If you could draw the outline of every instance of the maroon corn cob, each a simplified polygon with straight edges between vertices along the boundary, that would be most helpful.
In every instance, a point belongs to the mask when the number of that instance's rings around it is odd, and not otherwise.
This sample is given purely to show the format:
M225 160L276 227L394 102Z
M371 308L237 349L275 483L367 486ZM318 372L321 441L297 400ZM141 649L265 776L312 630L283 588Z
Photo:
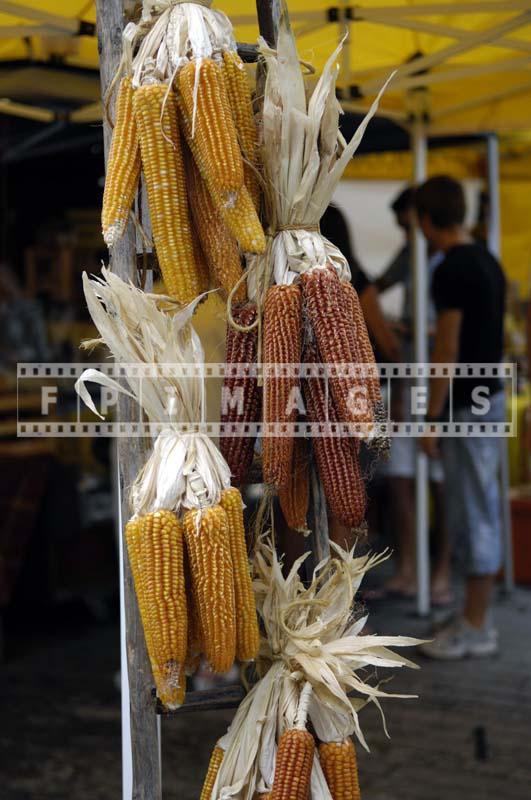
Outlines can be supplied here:
M279 490L279 502L284 518L291 529L299 531L307 531L306 523L309 500L309 457L306 439L297 436L294 441L292 465L290 473L289 482Z
M226 435L220 438L220 449L231 470L233 482L237 486L244 482L252 463L256 436L239 436L230 432L230 423L255 423L259 421L261 412L261 391L257 384L256 375L250 375L251 367L257 364L257 328L247 332L237 331L229 322L227 326L226 353L227 374L224 380L221 420L226 426ZM256 305L252 302L233 308L233 317L235 322L242 327L248 327L255 322L257 315ZM244 374L230 376L230 364L240 364ZM236 400L240 398L240 407L231 408L229 401L231 397Z
M273 367L300 363L302 343L302 293L299 284L271 286L267 292L264 307L264 362ZM265 374L264 379L264 425L274 423L280 426L295 422L297 417L297 407L289 408L293 390L299 386L299 378L292 375L284 377ZM265 483L272 485L278 489L287 485L291 469L293 449L293 438L285 433L278 436L268 435L265 429L263 440L263 475Z
M314 333L318 349L322 359L332 371L334 365L358 365L363 355L358 343L354 320L346 303L341 282L334 267L327 268L315 268L303 273L301 278L305 309ZM329 382L339 417L342 422L357 423L373 423L373 415L367 386L363 377L338 377L330 374Z
M349 436L335 436L317 435L312 438L313 446L319 474L330 511L342 524L350 528L358 527L363 521L366 509L366 491L356 450L351 445ZM327 394L324 379L316 377L307 377L303 383L303 387L308 421L314 423L338 423L339 419L331 390ZM307 345L304 357L305 363L319 363L318 351L314 345Z

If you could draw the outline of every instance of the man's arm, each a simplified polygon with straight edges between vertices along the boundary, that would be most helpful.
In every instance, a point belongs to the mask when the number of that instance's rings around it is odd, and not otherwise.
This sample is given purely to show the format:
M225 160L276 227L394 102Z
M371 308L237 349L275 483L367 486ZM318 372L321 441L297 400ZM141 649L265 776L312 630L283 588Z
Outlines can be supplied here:
M374 282L379 292L383 292L399 283L404 283L408 275L410 267L410 253L407 245L396 255L392 261L384 271Z
M378 293L374 285L369 283L360 295L360 302L369 332L386 359L395 362L400 360L400 344L398 339L384 317L379 300Z
M446 363L452 365L456 363L459 351L459 340L462 321L462 311L455 309L441 311L438 315L436 326L434 346L431 359L432 363ZM445 406L449 388L449 378L443 377L438 377L430 379L428 410L427 417L437 419L442 413Z

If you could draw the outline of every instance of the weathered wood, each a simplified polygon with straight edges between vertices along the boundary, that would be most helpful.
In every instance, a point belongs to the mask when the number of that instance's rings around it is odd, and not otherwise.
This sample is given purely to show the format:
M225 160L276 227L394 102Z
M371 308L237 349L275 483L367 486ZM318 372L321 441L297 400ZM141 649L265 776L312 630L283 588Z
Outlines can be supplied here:
M161 796L161 783L158 726L157 716L151 695L152 677L144 639L144 635L136 601L132 576L124 542L123 552L124 588L124 597L126 620L126 635L130 704L131 741L133 774L132 800L159 800ZM124 0L97 0L97 27L102 93L104 97L119 63L121 54L121 35L124 24L124 13L132 4ZM128 492L130 486L146 459L146 445L142 438L118 439L119 487L122 529L129 516ZM123 279L137 281L135 232L130 224L125 234L113 250L111 264L113 271ZM125 397L119 403L120 420L138 419L138 407ZM104 122L104 141L106 157L109 149L111 133L108 125Z
M180 708L174 711L169 711L157 701L157 713L166 718L177 717L187 712L221 710L237 708L246 695L245 690L241 684L236 685L220 686L212 689L187 692L184 703Z
M258 58L258 49L256 44L242 43L237 43L237 50L240 57L245 63L253 63L257 62Z

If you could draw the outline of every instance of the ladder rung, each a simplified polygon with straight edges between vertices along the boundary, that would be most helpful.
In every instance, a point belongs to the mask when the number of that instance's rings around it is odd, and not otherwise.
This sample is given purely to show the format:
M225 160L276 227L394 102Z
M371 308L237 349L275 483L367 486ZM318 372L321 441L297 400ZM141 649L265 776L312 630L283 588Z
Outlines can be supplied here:
M168 711L161 705L159 700L157 700L156 710L158 714L165 717L169 717L188 712L208 710L217 710L237 708L246 694L243 686L238 684L217 687L212 689L187 692L184 703L180 708L174 711Z

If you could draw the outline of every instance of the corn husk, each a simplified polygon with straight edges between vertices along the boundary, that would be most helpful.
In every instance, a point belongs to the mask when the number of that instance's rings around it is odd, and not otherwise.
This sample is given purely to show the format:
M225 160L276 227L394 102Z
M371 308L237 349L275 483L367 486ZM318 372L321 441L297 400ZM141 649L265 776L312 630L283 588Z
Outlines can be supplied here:
M134 88L149 82L171 83L178 69L190 60L209 58L220 60L223 51L236 48L231 21L222 11L210 9L211 1L175 3L170 1L144 0L142 18L138 24L129 23L124 32L123 57L121 67L132 75Z
M102 419L86 387L86 382L94 382L136 400L149 421L161 429L154 440L152 453L132 487L130 496L133 513L138 515L162 509L171 510L178 514L183 509L207 507L219 502L222 490L230 486L230 470L222 455L207 435L199 430L205 411L204 380L200 370L205 357L200 340L191 323L191 317L200 298L182 310L168 297L145 293L103 267L101 278L90 278L84 272L83 285L88 308L101 337L98 343L105 343L116 362L131 368L147 365L149 369L144 377L135 377L133 369L125 369L125 386L102 372L91 368L84 371L76 383L76 390L86 405ZM180 423L196 427L189 433L182 433Z
M276 52L260 39L260 49L267 63L267 75L263 111L263 159L270 226L275 236L268 255L268 265L261 265L277 284L289 284L296 280L299 273L312 267L323 267L328 263L334 266L342 280L350 280L349 265L339 249L318 232L319 222L346 167L356 151L369 122L376 112L385 84L350 142L346 143L338 128L342 109L336 97L336 85L342 43L330 56L312 93L308 100L295 42L287 15L281 17Z
M257 667L260 679L242 702L228 731L221 741L225 754L213 789L212 800L251 800L254 794L270 791L273 781L277 745L283 731L294 726L303 687L310 683L311 689L308 717L321 741L339 741L354 733L363 746L369 749L357 717L365 704L373 702L381 711L380 699L386 697L412 697L408 695L387 693L376 683L370 681L368 668L416 666L409 660L390 648L417 645L419 641L410 637L362 635L367 617L353 615L355 597L365 573L386 558L387 554L356 557L353 551L346 551L333 544L334 554L316 567L310 587L305 588L297 573L306 556L295 562L288 576L283 577L282 566L271 543L261 540L254 557L255 580L254 585L257 608L263 623L263 634ZM314 759L311 800L330 800L330 795L318 759Z

